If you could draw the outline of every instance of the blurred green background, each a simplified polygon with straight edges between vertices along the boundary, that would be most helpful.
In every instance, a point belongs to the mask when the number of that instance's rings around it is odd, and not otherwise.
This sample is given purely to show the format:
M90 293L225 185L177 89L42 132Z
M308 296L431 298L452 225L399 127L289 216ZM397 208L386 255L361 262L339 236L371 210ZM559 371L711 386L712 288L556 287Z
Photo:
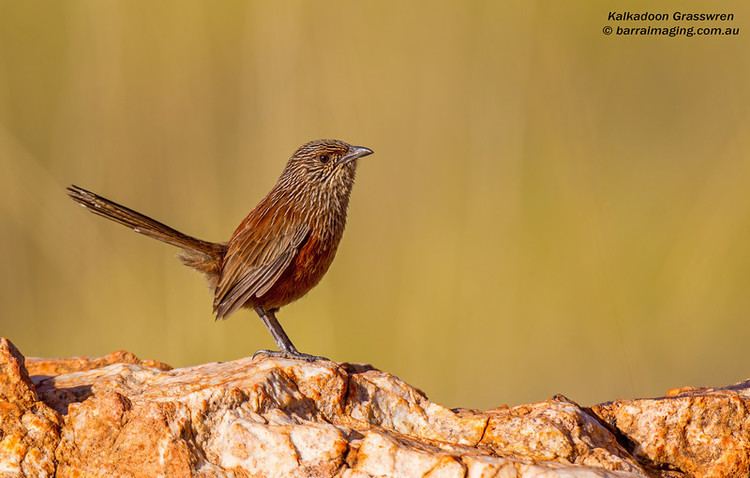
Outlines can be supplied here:
M377 154L362 161L352 199L348 228L328 276L311 294L281 311L280 319L301 350L341 360L370 362L424 389L432 399L451 406L482 407L544 399L559 391L585 404L618 397L657 395L672 386L727 384L750 376L747 353L750 336L750 29L750 4L741 2L637 2L451 2L351 1L282 2L4 1L0 5L0 335L11 338L27 356L98 355L121 348L177 366L234 359L274 344L256 316L246 310L219 324L211 319L211 297L202 276L179 265L175 250L84 212L65 197L64 186L76 182L203 239L222 241L272 185L295 147L311 138L334 137L373 148ZM626 38L601 34L610 10L645 11L651 3L651 11L723 11L735 14L738 37Z

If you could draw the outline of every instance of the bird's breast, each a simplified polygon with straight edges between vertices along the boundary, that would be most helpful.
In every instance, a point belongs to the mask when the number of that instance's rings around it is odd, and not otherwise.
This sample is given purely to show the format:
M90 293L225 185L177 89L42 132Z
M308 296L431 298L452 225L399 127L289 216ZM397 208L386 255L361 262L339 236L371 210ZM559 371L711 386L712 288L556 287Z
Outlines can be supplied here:
M256 301L266 309L282 307L300 298L318 284L328 270L335 256L337 248L341 238L341 233L335 234L321 234L317 231L313 230L300 248L291 263L270 290Z

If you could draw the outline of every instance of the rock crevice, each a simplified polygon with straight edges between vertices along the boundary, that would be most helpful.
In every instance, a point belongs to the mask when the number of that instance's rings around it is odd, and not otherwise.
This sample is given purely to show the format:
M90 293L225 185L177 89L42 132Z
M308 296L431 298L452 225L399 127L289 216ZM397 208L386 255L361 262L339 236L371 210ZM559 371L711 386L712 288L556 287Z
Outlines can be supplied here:
M46 477L111 476L148 477L484 477L714 477L749 476L750 424L747 409L750 381L719 389L679 389L657 399L621 400L584 408L560 395L542 402L482 411L448 409L430 401L424 393L394 376L368 366L321 361L312 363L263 356L177 369L121 351L97 359L26 359L6 338L0 341L0 476Z

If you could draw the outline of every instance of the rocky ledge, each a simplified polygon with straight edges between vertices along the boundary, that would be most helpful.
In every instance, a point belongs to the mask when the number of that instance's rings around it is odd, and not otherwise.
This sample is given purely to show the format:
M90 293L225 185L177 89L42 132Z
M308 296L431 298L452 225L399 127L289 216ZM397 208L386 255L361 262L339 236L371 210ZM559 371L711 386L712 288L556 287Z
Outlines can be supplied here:
M425 394L390 374L365 366L323 361L312 363L263 356L177 369L159 362L142 360L124 351L96 359L26 359L7 339L0 339L0 477L115 477L501 477L744 477L750 475L750 421L748 413L750 381L722 388L683 388L656 399L621 400L585 408L561 396L537 403L482 411L446 408L429 401Z

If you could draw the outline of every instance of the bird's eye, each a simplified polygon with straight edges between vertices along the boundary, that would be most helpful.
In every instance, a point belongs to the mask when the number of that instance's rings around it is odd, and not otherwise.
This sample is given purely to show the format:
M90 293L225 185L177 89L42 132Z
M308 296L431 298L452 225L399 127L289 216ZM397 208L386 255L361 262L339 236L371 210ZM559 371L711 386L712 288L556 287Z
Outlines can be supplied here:
M325 163L329 162L330 158L331 158L329 154L322 154L319 156L319 160L321 163Z

